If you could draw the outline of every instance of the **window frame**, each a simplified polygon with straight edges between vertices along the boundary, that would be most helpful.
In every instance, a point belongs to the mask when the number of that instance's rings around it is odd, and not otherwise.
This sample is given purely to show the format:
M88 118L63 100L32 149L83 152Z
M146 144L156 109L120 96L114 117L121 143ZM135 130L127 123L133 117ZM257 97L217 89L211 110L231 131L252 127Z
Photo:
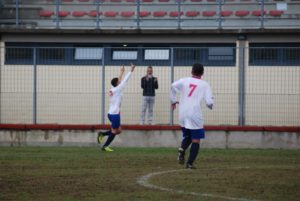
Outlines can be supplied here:
M287 50L292 49L297 49L300 53L300 43L250 43L249 46L249 58L248 65L251 66L272 66L276 67L277 66L300 66L300 57L298 60L294 61L290 59L286 58L288 57ZM274 57L274 59L259 59L253 58L253 52L257 49L263 49L266 51L270 50L274 50L276 52L277 56Z
M225 43L227 44L221 43L217 43L219 44L206 44L200 45L193 47L175 47L174 50L174 64L177 65L191 66L195 63L200 63L204 65L205 66L211 67L215 66L217 67L221 66L228 67L235 67L236 65L236 44L234 43ZM232 60L213 60L209 59L209 48L223 48L221 47L227 48L231 48L233 49L232 54ZM190 51L196 51L200 50L200 53L189 53L195 55L197 55L192 58L187 58L186 60L180 59L178 59L176 54L178 49L183 49L185 48L191 48Z
M7 65L32 65L33 63L34 57L33 59L34 48L27 47L11 46L7 46L9 47L5 47L4 58L4 64ZM31 54L28 58L24 58L20 59L21 58L15 59L17 58L10 58L14 56L9 54L13 54L13 52L9 52L13 50L12 49L20 50L21 49L26 49L30 50L29 54ZM30 57L32 58L29 58Z
M111 59L113 61L134 61L138 60L138 51L136 50L125 50L119 49L121 50L114 49L112 50ZM130 58L126 58L122 59L119 58L115 59L114 57L114 53L117 52L130 52L134 53L132 52L136 53L135 57L136 56L134 59Z
M38 47L37 49L36 47L37 63L39 65L68 65L69 61L70 61L69 52L70 52L69 48L59 47ZM49 50L53 51L62 50L63 56L59 59L43 58L42 54L43 50L49 51Z
M74 47L74 60L77 61L88 61L93 60L91 61L98 60L102 60L103 58L102 59L103 55L103 47ZM99 54L100 56L101 54L100 58L87 58L89 57L81 58L76 58L77 52L77 51L81 50L85 50L83 49L88 50L94 50L92 49L100 51ZM95 52L96 56L97 55L96 53L98 52Z
M173 44L152 44L148 43L140 44L128 44L122 47L118 44L109 43L107 44L102 43L96 44L89 44L63 43L12 43L5 43L7 47L20 46L37 48L37 64L50 65L97 65L101 66L105 60L105 65L117 66L124 65L128 65L132 63L139 65L147 66L151 65L156 66L190 66L197 62L209 67L210 66L223 66L236 67L236 43L218 43L184 44L175 43ZM75 59L76 48L103 48L103 59L87 60L84 59L80 60ZM215 61L208 58L209 54L209 47L229 47L233 48L233 53L232 60L217 60ZM39 48L65 48L65 58L57 61L49 59L43 60L39 57ZM169 50L169 56L168 60L145 60L145 54L146 50ZM125 60L113 60L112 58L114 50L121 51L137 51L137 58ZM176 50L181 48L186 48L187 54L187 59L176 57ZM26 63L29 64L33 64L33 60ZM174 58L173 63L170 59ZM18 64L22 64L21 60ZM172 56L172 49L174 50Z
M208 48L208 61L214 62L215 61L229 61L233 60L234 54L234 49L230 47L212 47ZM220 50L222 48L230 49L232 50L229 50L233 52L230 54L215 54L217 53L213 54L211 52L212 50L216 50L216 49ZM221 57L219 58L226 57L231 57L231 59L210 59L210 55L212 57L218 57L216 58Z
M148 62L163 62L170 61L171 57L171 53L170 48L143 48L143 61ZM167 54L168 54L168 58L164 59L146 59L146 51L168 51Z

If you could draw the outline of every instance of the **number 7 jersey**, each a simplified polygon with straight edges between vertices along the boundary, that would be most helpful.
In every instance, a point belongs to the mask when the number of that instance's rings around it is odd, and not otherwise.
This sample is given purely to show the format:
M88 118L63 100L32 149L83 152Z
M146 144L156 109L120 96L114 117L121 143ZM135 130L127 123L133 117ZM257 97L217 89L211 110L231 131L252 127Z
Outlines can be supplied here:
M171 90L170 97L172 103L177 102L176 97L176 93L180 93L179 106L179 122L180 126L189 129L199 129L203 128L204 120L201 107L201 103L204 101L209 108L213 108L212 107L214 103L212 92L210 87L208 83L200 78L194 77L187 77L174 82L171 86Z

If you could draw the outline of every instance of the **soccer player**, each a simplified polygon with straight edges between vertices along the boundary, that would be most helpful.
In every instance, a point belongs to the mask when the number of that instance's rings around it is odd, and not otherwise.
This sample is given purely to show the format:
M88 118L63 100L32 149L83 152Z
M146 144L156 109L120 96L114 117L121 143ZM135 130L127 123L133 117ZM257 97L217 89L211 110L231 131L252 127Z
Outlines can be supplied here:
M109 104L108 119L110 120L111 124L111 129L108 131L104 132L100 132L98 133L98 137L97 139L99 144L103 142L104 136L108 136L108 137L102 148L102 150L107 152L111 152L114 150L109 147L109 146L114 139L116 135L120 134L122 132L121 127L120 106L121 108L122 94L124 88L125 88L126 84L135 68L135 65L131 64L131 71L126 74L123 80L122 79L125 69L123 65L120 70L120 74L118 78L117 77L112 79L111 82L112 87L109 92L110 100L109 99Z
M208 83L201 79L204 72L204 68L202 64L197 64L197 63L192 66L192 77L188 77L180 79L174 82L171 86L171 91L170 96L172 110L176 109L176 104L179 104L179 123L182 129L183 134L183 138L181 146L178 150L179 153L178 160L180 164L185 164L185 152L187 148L191 145L190 152L188 160L186 164L186 168L191 169L195 168L193 164L198 154L200 147L200 140L205 138L205 132L203 127L204 121L202 112L201 107L201 102L204 100L208 108L212 109L214 102L212 92L210 87ZM177 91L181 95L178 103L176 97Z

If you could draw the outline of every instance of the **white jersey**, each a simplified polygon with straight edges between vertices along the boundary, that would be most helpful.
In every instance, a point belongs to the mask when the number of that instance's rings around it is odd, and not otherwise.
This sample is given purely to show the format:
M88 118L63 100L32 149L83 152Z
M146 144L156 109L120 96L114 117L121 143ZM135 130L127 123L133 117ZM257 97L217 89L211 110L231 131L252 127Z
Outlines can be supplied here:
M174 82L171 87L171 91L170 98L172 103L177 102L176 97L176 92L180 92L179 109L179 122L180 126L189 129L199 129L203 128L204 120L201 108L201 103L204 99L208 107L212 107L214 102L211 89L208 83L204 81L199 78L193 77L187 77Z
M122 92L125 86L131 75L131 72L128 72L125 76L124 78L118 86L114 87L111 88L109 92L110 99L109 104L109 109L108 113L111 114L119 114L120 112L121 103L122 99Z

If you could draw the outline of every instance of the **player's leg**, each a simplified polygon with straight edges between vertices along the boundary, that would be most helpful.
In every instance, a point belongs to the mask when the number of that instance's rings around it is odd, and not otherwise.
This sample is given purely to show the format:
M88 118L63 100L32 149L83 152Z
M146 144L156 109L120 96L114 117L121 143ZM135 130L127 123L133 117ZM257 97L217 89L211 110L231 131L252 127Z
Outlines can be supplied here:
M111 121L112 125L111 124L112 128L110 134L109 134L107 139L105 143L102 148L102 150L110 152L113 151L109 146L112 142L117 134L119 134L120 130L120 116L119 114L111 115L109 113L109 120Z
M100 137L104 138L104 136L109 136L112 132L112 128L113 130L112 126L111 129L107 131L103 132L99 131L101 132L98 132L98 139ZM108 118L111 123L112 123L113 119L113 116L109 114L108 113Z
M193 164L195 160L196 159L200 149L200 140L205 138L205 133L204 129L199 129L195 130L191 130L192 141L192 145L191 145L189 158L186 165L186 168L192 169L194 168Z
M118 129L117 127L115 134L118 135L122 133L122 130L121 125Z
M109 146L112 142L114 140L115 136L121 134L122 130L120 126L119 128L112 128L111 133L108 138L105 144L104 144L102 149L105 151L111 152L114 150L109 147Z
M183 127L181 128L182 130L183 136L183 140L182 140L180 148L178 150L179 154L178 156L178 160L179 164L184 164L185 160L185 153L186 149L190 146L192 138L191 140L191 134L189 130L190 129L187 129Z
M98 133L97 140L100 145L103 141L105 136L109 136L111 132L111 130L107 130L109 131L103 131L105 132L99 131Z
M148 103L148 124L150 124L150 126L153 122L153 109L155 101L155 97L154 96L152 97L147 97L149 98Z
M145 121L145 115L147 107L147 99L146 98L148 97L143 96L142 102L142 106L140 118L140 124L143 125Z
M103 151L111 152L114 150L109 147L109 146L112 142L114 139L116 135L113 130L113 128L111 133L108 137L105 143L102 148Z

